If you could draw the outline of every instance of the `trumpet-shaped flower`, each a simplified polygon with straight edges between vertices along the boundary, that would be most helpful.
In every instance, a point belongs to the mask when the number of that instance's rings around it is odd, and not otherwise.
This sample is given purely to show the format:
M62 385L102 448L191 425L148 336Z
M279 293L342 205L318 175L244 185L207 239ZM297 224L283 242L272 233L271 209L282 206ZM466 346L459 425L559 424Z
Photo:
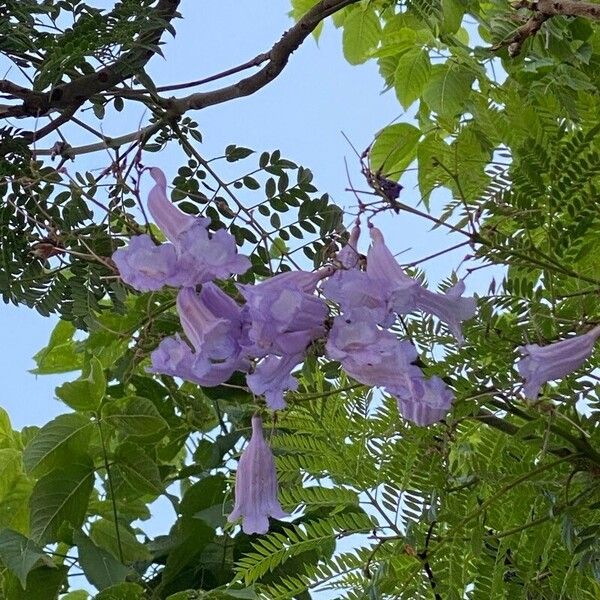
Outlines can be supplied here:
M128 247L116 249L112 258L119 270L120 275L123 281L139 291L152 291L157 290L170 283L178 274L177 258L175 249L171 244L155 245L150 236L144 234L130 238Z
M267 532L269 527L269 517L280 519L288 515L282 509L277 497L278 489L273 453L264 438L261 416L254 415L252 419L252 436L239 461L235 485L235 503L233 511L228 518L229 523L242 518L242 530L247 534L263 534Z
M381 230L371 226L370 231L372 242L367 255L367 274L381 286L381 293L386 296L389 305L393 311L399 314L403 314L416 310L416 296L420 286L417 281L406 274L386 245Z
M159 346L151 353L151 366L148 371L154 373L159 373L181 378L187 380L197 382L194 370L195 355L186 342L185 342L178 335L161 340Z
M217 278L227 278L232 274L241 274L248 270L250 263L248 257L238 254L234 237L224 229L220 229L211 235L207 230L205 224L198 221L182 233L178 238L177 244L180 268L180 272L184 274L180 281L180 285L191 286L204 283Z
M389 303L398 314L409 312L418 309L437 317L446 324L459 343L464 341L461 326L462 321L467 320L474 316L476 308L475 298L469 297L462 297L465 287L464 282L460 281L445 294L439 294L429 291L407 275L395 259L386 245L380 230L372 226L370 231L372 242L367 259L367 274L381 281L387 281L387 292L390 298Z
M600 325L585 333L565 340L558 341L542 347L537 344L528 344L517 349L525 356L517 364L517 368L521 376L525 379L524 392L527 397L534 399L538 396L541 386L546 382L564 377L581 367L592 354L596 340L600 337Z
M449 330L454 336L460 345L465 341L462 332L461 322L473 317L476 311L476 303L474 297L462 297L465 287L464 282L461 280L444 294L433 293L421 286L417 295L417 307L424 312L432 314L437 317L448 326Z
M239 309L232 300L213 283L206 283L199 294L192 288L184 288L178 293L177 306L183 328L195 351L196 358L193 369L197 377L215 381L214 386L227 380L237 370L244 369L249 365L242 355L242 349L239 343L242 335L242 327Z
M284 355L293 355L303 352L310 343L324 333L324 321L327 315L327 308L325 302L313 294L319 281L328 271L312 273L298 271L277 275L256 285L238 285L239 289L246 300L245 317L249 323L248 334L252 346L247 351L254 356L259 357L269 354Z
M349 313L335 318L326 343L326 350L329 358L340 362L344 370L356 380L367 385L393 387L404 385L405 378L410 375L417 376L421 373L418 367L411 364L417 357L417 352L410 342L400 340L391 332L379 329L373 322L355 313Z
M155 167L149 169L151 177L155 180L155 185L149 192L147 204L150 212L154 220L160 229L171 242L176 243L180 235L190 227L196 223L206 226L210 223L209 219L189 215L181 211L167 198L166 191L167 182L164 172L160 169Z
M357 223L353 228L350 233L349 239L342 249L336 254L336 261L340 264L343 269L353 269L358 267L360 256L357 249L358 241L360 234L360 227Z
M274 355L270 355L258 363L253 373L248 375L246 379L249 389L255 394L260 395L264 395L268 407L272 410L279 410L285 408L284 392L288 390L296 390L298 387L298 380L291 375L292 370L302 361L302 355L294 355L279 357Z
M413 372L412 376L407 376L401 386L385 388L397 399L398 408L403 417L421 426L430 425L442 419L451 407L454 397L453 393L437 375L427 379L421 373L416 376Z

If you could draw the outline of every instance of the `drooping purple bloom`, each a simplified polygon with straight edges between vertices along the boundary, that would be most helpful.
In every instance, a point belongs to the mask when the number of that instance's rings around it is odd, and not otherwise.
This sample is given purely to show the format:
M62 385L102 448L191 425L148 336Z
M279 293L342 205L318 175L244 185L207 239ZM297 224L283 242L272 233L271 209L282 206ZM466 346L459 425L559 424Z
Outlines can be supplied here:
M360 255L357 250L357 244L360 233L360 228L357 224L351 232L348 242L336 255L336 262L339 266L336 270L322 285L323 294L329 299L337 303L343 313L360 309L363 315L369 315L374 322L387 326L393 324L394 316L388 302L386 286L370 277L358 268Z
M216 278L227 278L232 274L242 274L247 271L251 263L247 256L238 254L235 239L232 235L223 229L210 234L203 223L197 222L182 233L178 238L177 244L179 259L180 271L184 274L180 281L180 285L191 286L211 281Z
M395 321L395 316L389 302L385 286L381 281L372 279L365 272L354 269L348 270L339 270L323 284L323 294L330 300L334 301L339 305L342 312L361 311L364 317L385 327L390 326Z
M427 380L422 374L416 376L414 374L405 378L403 385L392 388L386 388L389 393L396 397L398 408L403 417L418 425L425 426L430 425L442 419L449 410L454 399L454 394L439 377L434 376Z
M356 224L351 231L348 241L336 255L336 261L340 264L343 269L353 269L358 267L360 256L357 249L358 241L360 234L360 228L359 224Z
M239 461L236 476L234 509L227 519L230 523L242 518L242 530L247 534L265 534L269 527L269 517L280 519L288 515L282 509L277 497L278 493L278 487L273 454L264 437L261 417L256 415L252 417L252 436Z
M523 389L526 396L532 399L536 399L542 385L549 381L561 378L580 368L591 355L596 341L600 335L600 325L585 333L565 340L558 341L542 347L537 344L528 344L517 349L525 356L517 363L517 369L525 381Z
M151 353L151 366L148 371L154 373L160 373L192 381L194 380L193 368L195 356L189 346L178 335L163 339L155 350Z
M417 357L417 352L411 343L405 340L400 340L391 332L380 329L369 320L358 314L349 313L335 318L326 343L326 351L329 358L340 362L343 368L351 377L364 384L392 388L404 385L406 376L419 376L421 370L411 364Z
M421 286L417 295L417 307L421 310L437 317L448 326L448 328L460 345L464 342L461 325L462 321L468 320L474 316L476 311L476 303L474 297L461 297L466 286L462 280L457 283L444 294L433 293Z
M184 331L195 349L195 360L193 369L197 380L205 380L204 385L217 385L229 379L234 371L247 368L248 362L242 354L242 349L239 343L242 335L242 328L240 310L231 299L213 283L205 283L199 295L193 288L183 288L179 293L177 300L177 308Z
M168 284L178 272L177 259L175 248L170 244L156 245L148 235L144 234L131 238L127 247L117 249L112 258L119 270L120 275L123 281L139 291L152 291L157 290Z
M149 169L151 176L156 183L149 193L147 202L148 208L154 220L160 229L171 242L176 243L180 235L190 227L196 223L206 226L210 223L209 219L198 217L184 213L177 208L167 197L166 192L167 183L165 175L161 169L155 167Z
M381 230L371 226L370 231L372 242L367 255L367 274L381 286L381 293L385 295L391 308L398 314L403 314L416 310L416 296L420 286L417 281L406 274L386 245Z
M227 278L233 274L241 274L248 270L250 263L248 257L238 254L234 237L223 228L211 234L207 228L210 223L210 219L184 214L166 197L166 179L164 174L159 168L151 168L150 172L156 184L150 191L148 199L148 207L158 226L172 243L155 246L148 236L137 236L143 239L135 242L131 239L132 248L120 249L115 253L114 258L124 280L141 291L156 290L166 284L181 287L190 287L210 281L216 278Z
M256 285L239 285L238 287L246 300L245 317L249 324L248 333L252 346L248 351L255 357L260 357L268 354L291 355L302 353L309 344L324 333L324 321L327 315L327 307L324 301L313 294L317 284L329 271L310 273L301 271L280 274Z
M476 309L475 299L471 297L462 297L465 287L464 282L460 281L445 294L439 294L429 291L407 275L395 259L386 245L380 230L372 226L370 232L373 242L369 250L367 261L367 274L382 281L387 280L388 292L390 296L390 302L395 311L400 314L419 309L426 313L433 314L445 323L460 345L464 340L461 327L462 321L467 320L474 316Z
M302 355L295 355L279 357L274 355L270 355L259 362L256 367L253 373L248 375L246 379L249 388L255 395L264 395L268 407L272 410L280 410L285 408L284 392L287 390L296 390L298 387L298 380L291 375L292 370L302 361Z

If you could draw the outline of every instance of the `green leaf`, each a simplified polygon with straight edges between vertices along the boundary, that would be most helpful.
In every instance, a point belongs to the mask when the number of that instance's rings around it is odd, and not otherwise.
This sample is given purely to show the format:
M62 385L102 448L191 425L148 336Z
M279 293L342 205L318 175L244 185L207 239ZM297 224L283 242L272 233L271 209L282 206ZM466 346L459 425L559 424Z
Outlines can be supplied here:
M429 56L426 49L416 48L400 57L395 73L395 87L396 95L402 106L406 109L416 100L420 97L429 78L431 67Z
M61 600L89 600L90 596L88 592L84 590L75 590L61 597Z
M465 12L466 5L460 0L441 0L442 4L442 13L443 17L440 29L444 33L451 34L455 34L460 28Z
M378 134L370 152L370 157L371 169L374 171L379 171L387 175L397 176L401 172L416 158L416 151L418 142L421 132L415 126L405 123L399 123L387 127Z
M26 533L29 526L28 501L34 483L23 473L22 457L21 453L14 449L6 448L0 450L0 527L7 527Z
M90 538L97 545L110 551L115 557L119 557L119 539L124 563L129 564L135 562L146 561L150 559L150 553L147 547L137 539L130 529L121 523L119 527L119 535L118 539L114 522L104 518L93 522L90 528Z
M346 60L351 64L355 65L365 62L378 45L381 35L381 27L379 18L372 8L368 7L364 9L358 8L352 11L347 17L344 22L343 37L343 50Z
M369 57L378 58L383 58L402 55L408 51L414 49L417 42L417 33L412 29L405 27L384 35L382 39L382 44L380 48L371 52Z
M92 431L91 422L81 415L74 413L60 415L42 427L24 449L23 460L26 471L32 474L42 474L54 467L69 464L72 460L73 456L85 453L89 443Z
M4 574L3 597L9 600L56 600L66 580L68 568L64 566L51 567L43 566L34 569L30 571L27 577L25 590L22 586L18 578L10 572Z
M18 433L15 437L15 432L13 431L9 415L4 409L0 407L0 448L11 448L18 447Z
M56 388L56 395L70 407L77 411L94 411L98 409L104 396L106 389L106 380L104 374L103 366L97 358L93 357L89 360L88 372L83 374L78 380L72 382L68 382Z
M52 471L37 481L32 492L30 504L31 537L40 544L44 544L54 541L59 541L59 530L64 523L69 523L75 528L81 527L85 516L94 480L94 470L91 460L86 463L78 462Z
M156 438L160 439L161 435L167 428L167 423L160 414L155 406L150 400L140 397L132 397L125 400L106 405L105 413L102 417L104 421L109 423L120 429L129 436L137 438Z
M115 454L115 487L119 494L130 497L145 494L158 495L164 490L157 464L150 457L142 447L131 442L125 442L119 446Z
M186 492L183 498L180 506L180 510L183 517L202 520L214 528L223 526L226 521L226 515L224 507L224 497L227 486L226 481L222 474L207 477L193 484Z
M113 555L103 548L96 545L90 538L80 531L75 531L73 538L78 550L79 563L89 582L99 590L103 590L113 585L123 582L130 572L130 570L118 561Z
M145 596L144 594L144 590L139 584L127 582L125 583L120 583L111 587L101 591L93 600L143 600Z
M464 66L451 60L442 65L435 65L431 70L429 81L423 92L423 98L431 110L446 119L452 119L460 113L468 100L472 85L475 78L474 74Z
M55 567L50 559L37 544L30 539L13 530L7 529L0 530L0 557L5 566L13 572L18 578L24 590L25 589L27 577L30 571L41 562L48 566Z
M36 375L62 373L71 371L81 369L83 359L83 355L77 352L79 346L72 338L76 330L75 326L71 322L61 320L56 325L50 337L48 345L33 357L38 367L30 372Z

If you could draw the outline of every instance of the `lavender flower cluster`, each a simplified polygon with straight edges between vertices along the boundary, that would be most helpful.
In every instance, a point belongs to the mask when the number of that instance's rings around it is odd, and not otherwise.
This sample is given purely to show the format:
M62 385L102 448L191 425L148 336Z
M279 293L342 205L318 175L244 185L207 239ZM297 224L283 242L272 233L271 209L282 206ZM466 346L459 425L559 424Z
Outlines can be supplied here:
M167 199L165 175L159 168L149 169L155 183L148 197L148 209L168 241L157 246L149 235L138 235L112 256L123 281L140 291L158 290L164 286L178 286L177 308L188 343L178 335L164 339L152 354L150 371L175 376L210 388L226 382L236 370L247 373L246 382L253 394L264 396L268 407L274 411L285 407L284 393L299 386L292 372L302 362L308 347L316 340L326 337L326 357L339 362L346 373L362 384L381 387L395 398L403 417L419 425L429 425L444 418L455 396L439 376L427 378L416 364L418 353L410 341L400 339L389 330L399 316L419 310L443 321L459 343L463 344L462 323L475 315L475 298L462 296L465 287L462 280L444 294L432 293L405 272L390 252L379 229L369 225L370 245L366 259L366 270L362 270L357 245L361 231L358 223L351 232L349 241L338 254L334 265L314 272L301 271L282 273L255 285L237 285L245 301L242 307L213 282L246 272L250 266L249 258L238 254L234 237L224 229L208 232L209 219L184 214ZM272 453L264 438L260 416L252 417L252 437L240 460L236 481L236 502L230 521L242 517L245 533L266 533L269 516L279 518L285 515L277 499L277 481ZM525 380L524 392L534 399L545 382L565 376L582 365L591 354L600 332L600 325L585 334L542 347L534 344L519 348L524 356L516 366ZM337 305L339 314L326 326L329 309L326 299Z
M462 344L461 322L475 314L475 299L462 297L464 286L461 282L445 294L432 293L406 274L386 246L381 232L375 226L369 229L372 242L368 253L366 271L360 269L357 246L360 230L358 225L353 229L348 243L338 254L336 267L327 267L315 272L296 271L277 275L256 285L237 285L245 303L241 307L212 281L245 272L251 266L248 257L238 255L234 238L224 228L210 234L207 219L184 214L166 197L166 179L160 168L149 171L156 183L149 194L148 208L168 241L157 246L147 234L133 237L128 247L116 250L113 258L124 281L140 291L156 290L166 285L180 287L177 308L187 341L178 336L164 339L153 353L151 371L179 377L206 386L215 386L227 381L235 371L247 372L247 386L254 394L264 396L269 408L275 410L285 408L284 393L297 388L298 382L291 372L302 362L308 346L317 339L327 336L326 353L330 359L337 360L351 377L364 384L382 387L397 399L399 409L406 418L419 425L428 425L440 420L451 406L453 394L439 377L426 378L414 363L418 354L412 344L389 331L397 316L418 310L433 314L445 323ZM328 333L325 325L329 310L326 299L337 304L342 314L335 317Z

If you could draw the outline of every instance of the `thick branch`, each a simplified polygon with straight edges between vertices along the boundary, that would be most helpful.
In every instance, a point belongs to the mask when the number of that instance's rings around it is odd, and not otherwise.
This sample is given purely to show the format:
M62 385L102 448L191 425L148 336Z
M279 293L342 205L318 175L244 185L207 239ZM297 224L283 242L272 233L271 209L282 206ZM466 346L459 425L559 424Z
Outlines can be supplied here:
M1 116L27 117L44 115L53 110L76 111L80 106L94 95L112 88L138 73L155 53L163 33L169 26L170 21L177 16L177 9L181 0L159 0L153 12L160 21L160 25L137 38L138 47L128 52L113 63L94 73L77 78L72 81L57 86L48 93L37 92L30 89L26 95L23 89L19 90L19 94L23 99L23 104L4 111ZM31 132L27 132L24 136L28 141L42 137Z
M238 72L252 66L258 66L264 62L269 61L260 71L234 84L210 92L193 94L179 99L159 99L160 104L167 110L167 116L176 118L189 110L197 110L254 93L274 80L284 69L291 55L323 20L345 7L358 2L360 0L322 0L309 11L290 29L280 39L268 52L259 54L253 59L209 79L207 81ZM136 140L143 133L134 132L102 142L69 149L69 157L111 148ZM160 125L153 125L141 131L148 136L160 129ZM52 155L55 151L51 149L43 149L36 152L37 156ZM127 90L118 90L117 94L124 91L123 96L127 95Z
M264 87L276 78L284 69L291 55L323 20L345 7L358 2L358 0L322 0L304 15L294 26L284 33L282 37L271 49L268 53L269 60L268 64L256 73L234 84L209 92L192 94L182 98L168 100L165 106L171 115L178 116L190 110L197 110L238 98L250 95Z

